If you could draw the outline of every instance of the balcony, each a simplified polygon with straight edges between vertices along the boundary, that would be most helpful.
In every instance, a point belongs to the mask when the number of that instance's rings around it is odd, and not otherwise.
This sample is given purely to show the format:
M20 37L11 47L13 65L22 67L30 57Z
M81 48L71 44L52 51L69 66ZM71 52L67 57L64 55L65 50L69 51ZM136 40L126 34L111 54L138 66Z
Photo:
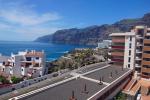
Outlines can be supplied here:
M136 60L141 60L141 58L140 57L136 57Z
M124 46L112 46L112 49L121 49L121 50L125 48Z
M150 76L148 75L141 74L143 75L140 75L144 78L150 78Z
M142 50L146 51L150 51L150 46L144 46L144 49Z
M124 52L112 52L111 55L114 56L124 56Z
M142 50L138 50L137 48L136 53L142 53Z
M142 66L142 72L150 73L150 68L143 68Z
M136 68L140 68L141 67L140 64L135 64L135 65Z
M144 39L144 44L150 44L150 39Z
M150 36L150 32L149 32L145 34L147 35L145 36Z
M143 46L143 44L139 42L137 42L137 46Z
M143 53L143 58L150 58L150 54Z
M120 39L118 38L112 38L112 42L115 43L125 43L125 38Z
M113 59L115 58L111 59L111 61L116 62L123 62L125 60L121 59Z
M142 39L144 38L140 35L137 35L136 38L138 39Z
M142 65L150 65L150 61L144 61L143 59Z
M109 53L108 51L108 55L111 55L110 51Z

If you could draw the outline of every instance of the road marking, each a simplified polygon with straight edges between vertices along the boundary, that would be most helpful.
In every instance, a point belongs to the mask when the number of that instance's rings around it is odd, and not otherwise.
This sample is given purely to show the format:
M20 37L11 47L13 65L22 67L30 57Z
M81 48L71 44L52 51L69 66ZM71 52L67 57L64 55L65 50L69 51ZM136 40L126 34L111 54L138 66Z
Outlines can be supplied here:
M88 100L94 100L92 98L99 94L101 92L106 89L111 85L116 82L123 77L132 72L132 70L129 70L129 71L125 73L118 78L112 82L111 81L110 85L107 85L107 86L103 88L99 91L87 99Z
M82 74L82 75L86 75L94 72L105 68L110 67L110 65L106 65L106 66L96 69L92 70Z
M72 80L79 77L83 75L86 75L94 72L108 67L111 65L106 65L106 66L96 69L90 71L82 74L75 73L73 70L70 74L73 74L74 77L69 78L56 83L43 87L29 92L15 97L9 99L9 100L13 100L13 99L17 100L31 95L42 91L50 88L61 84ZM103 82L106 84L108 83Z
M79 77L93 82L100 83L100 82L101 81L97 80L90 78L82 76ZM105 82L102 81L102 83L106 85L111 85L109 83Z

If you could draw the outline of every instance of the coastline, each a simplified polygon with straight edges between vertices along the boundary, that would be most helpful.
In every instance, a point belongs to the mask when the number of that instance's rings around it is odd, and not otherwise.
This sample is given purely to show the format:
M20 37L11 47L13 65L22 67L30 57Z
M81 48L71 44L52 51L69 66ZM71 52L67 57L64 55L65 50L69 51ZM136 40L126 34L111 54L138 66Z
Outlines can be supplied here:
M46 59L49 61L53 61L58 59L65 54L75 49L76 48L93 48L94 46L77 45L63 44L46 43L37 42L29 41L0 41L0 54L4 55L5 56L10 56L12 52L13 53L17 53L18 51L33 50L40 51L44 50L44 51L46 54Z

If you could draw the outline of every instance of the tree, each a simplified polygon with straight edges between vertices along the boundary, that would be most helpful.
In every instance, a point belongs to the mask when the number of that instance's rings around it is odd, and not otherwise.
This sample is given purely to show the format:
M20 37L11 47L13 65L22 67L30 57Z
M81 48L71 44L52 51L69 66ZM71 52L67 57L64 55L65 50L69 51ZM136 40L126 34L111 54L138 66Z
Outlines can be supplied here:
M11 79L12 83L15 84L20 82L24 80L22 78L18 78L14 76L12 76Z
M10 82L5 78L7 77L1 76L0 77L0 82L3 84L8 84Z

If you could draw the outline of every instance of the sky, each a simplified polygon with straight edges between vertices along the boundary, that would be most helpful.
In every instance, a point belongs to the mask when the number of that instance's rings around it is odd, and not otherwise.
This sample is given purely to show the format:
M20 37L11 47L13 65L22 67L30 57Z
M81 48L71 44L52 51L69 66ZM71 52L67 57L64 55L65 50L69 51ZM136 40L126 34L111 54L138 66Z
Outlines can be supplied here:
M131 18L138 18L142 17L145 13L149 13L150 11L150 0L0 0L0 40L13 41L30 41L34 40L38 37L45 35L54 33L56 31L61 29L74 28L82 28L94 25L111 24L122 19Z

